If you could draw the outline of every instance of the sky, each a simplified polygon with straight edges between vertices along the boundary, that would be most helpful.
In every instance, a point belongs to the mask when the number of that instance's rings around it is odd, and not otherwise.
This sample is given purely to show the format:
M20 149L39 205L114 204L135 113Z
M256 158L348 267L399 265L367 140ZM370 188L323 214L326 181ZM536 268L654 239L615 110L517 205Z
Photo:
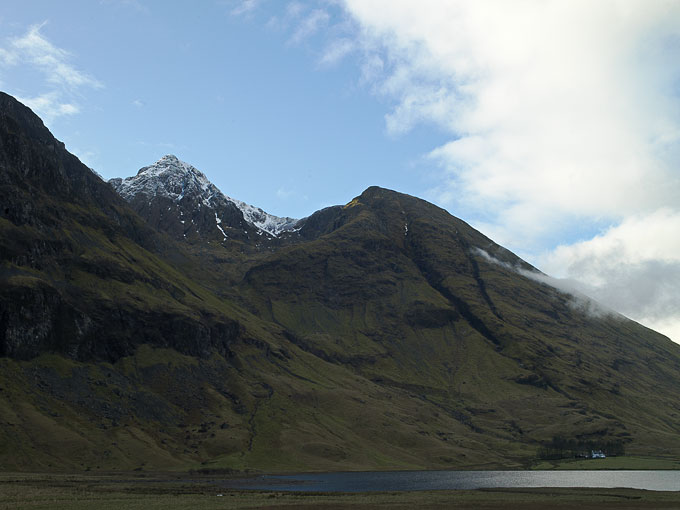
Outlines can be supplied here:
M451 212L553 277L559 278L615 310L680 342L680 0L517 0L513 1L407 0L206 0L199 2L136 0L4 0L0 5L0 88L31 107L68 149L105 178L126 177L170 153L203 171L224 193L280 216L304 217L324 206L347 203L369 186L377 185L424 198Z

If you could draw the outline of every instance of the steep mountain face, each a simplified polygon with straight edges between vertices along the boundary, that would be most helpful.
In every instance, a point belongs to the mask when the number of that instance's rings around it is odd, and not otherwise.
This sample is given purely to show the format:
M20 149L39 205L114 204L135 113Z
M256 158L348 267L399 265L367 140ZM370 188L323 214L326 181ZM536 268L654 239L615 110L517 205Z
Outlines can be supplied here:
M326 208L299 222L251 214L246 206L221 194L199 171L169 155L130 178L111 182L125 201L58 143L28 109L2 94L0 104L0 464L7 469L142 469L317 470L526 467L533 463L539 444L557 435L583 442L624 444L629 454L680 455L680 348L662 336L618 315L603 313L544 283L544 275L446 211L417 198L372 186L346 205Z
M136 345L146 342L173 346L185 352L204 354L216 348L224 352L239 330L238 322L225 316L206 304L203 291L169 268L162 253L172 253L176 261L182 258L166 238L158 233L133 212L115 191L65 149L30 110L6 94L0 94L0 267L0 355L29 359L44 351L59 352L80 359L115 359L134 352Z
M169 234L176 239L195 242L239 240L243 241L260 236L271 238L295 229L298 220L273 216L257 208L226 196L209 181L203 173L172 155L167 155L152 165L142 168L134 177L110 179L110 183L152 227Z

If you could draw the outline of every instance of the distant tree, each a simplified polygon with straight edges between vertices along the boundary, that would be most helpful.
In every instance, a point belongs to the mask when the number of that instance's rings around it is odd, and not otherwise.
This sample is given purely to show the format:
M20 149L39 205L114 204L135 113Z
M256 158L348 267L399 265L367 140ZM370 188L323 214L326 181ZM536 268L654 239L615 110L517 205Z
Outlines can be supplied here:
M548 460L555 460L587 456L593 451L602 451L608 456L620 456L625 454L625 449L624 442L620 440L600 441L570 439L560 435L556 435L548 442L541 445L538 450L537 455L539 459Z

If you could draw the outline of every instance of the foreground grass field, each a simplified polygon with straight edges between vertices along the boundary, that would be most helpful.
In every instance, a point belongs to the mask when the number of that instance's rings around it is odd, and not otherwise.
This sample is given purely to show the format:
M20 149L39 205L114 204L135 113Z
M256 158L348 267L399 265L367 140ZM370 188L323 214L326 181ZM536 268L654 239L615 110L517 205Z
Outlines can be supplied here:
M642 509L679 508L680 494L673 492L658 492L623 489L517 489L462 491L402 492L345 494L339 493L302 493L227 491L217 486L216 479L204 478L192 480L162 476L137 477L117 475L101 476L20 474L1 474L0 479L0 509L25 509L76 510L80 509L109 510L130 509L169 510L190 508L199 510L265 508L383 509L441 508L508 509L588 509L593 508Z

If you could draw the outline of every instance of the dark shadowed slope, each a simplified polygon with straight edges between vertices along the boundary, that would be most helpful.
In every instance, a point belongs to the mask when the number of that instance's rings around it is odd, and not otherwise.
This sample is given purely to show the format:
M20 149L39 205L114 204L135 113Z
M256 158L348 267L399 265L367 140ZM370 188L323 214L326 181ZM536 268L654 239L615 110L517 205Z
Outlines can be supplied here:
M130 209L114 190L65 149L30 110L3 93L0 98L0 251L2 286L0 293L0 354L26 359L44 351L58 352L80 359L100 358L113 360L133 352L137 344L145 342L171 346L192 354L207 354L214 348L224 352L229 341L238 334L238 323L220 314L211 296L178 273L169 262L183 258L165 237L158 234Z

